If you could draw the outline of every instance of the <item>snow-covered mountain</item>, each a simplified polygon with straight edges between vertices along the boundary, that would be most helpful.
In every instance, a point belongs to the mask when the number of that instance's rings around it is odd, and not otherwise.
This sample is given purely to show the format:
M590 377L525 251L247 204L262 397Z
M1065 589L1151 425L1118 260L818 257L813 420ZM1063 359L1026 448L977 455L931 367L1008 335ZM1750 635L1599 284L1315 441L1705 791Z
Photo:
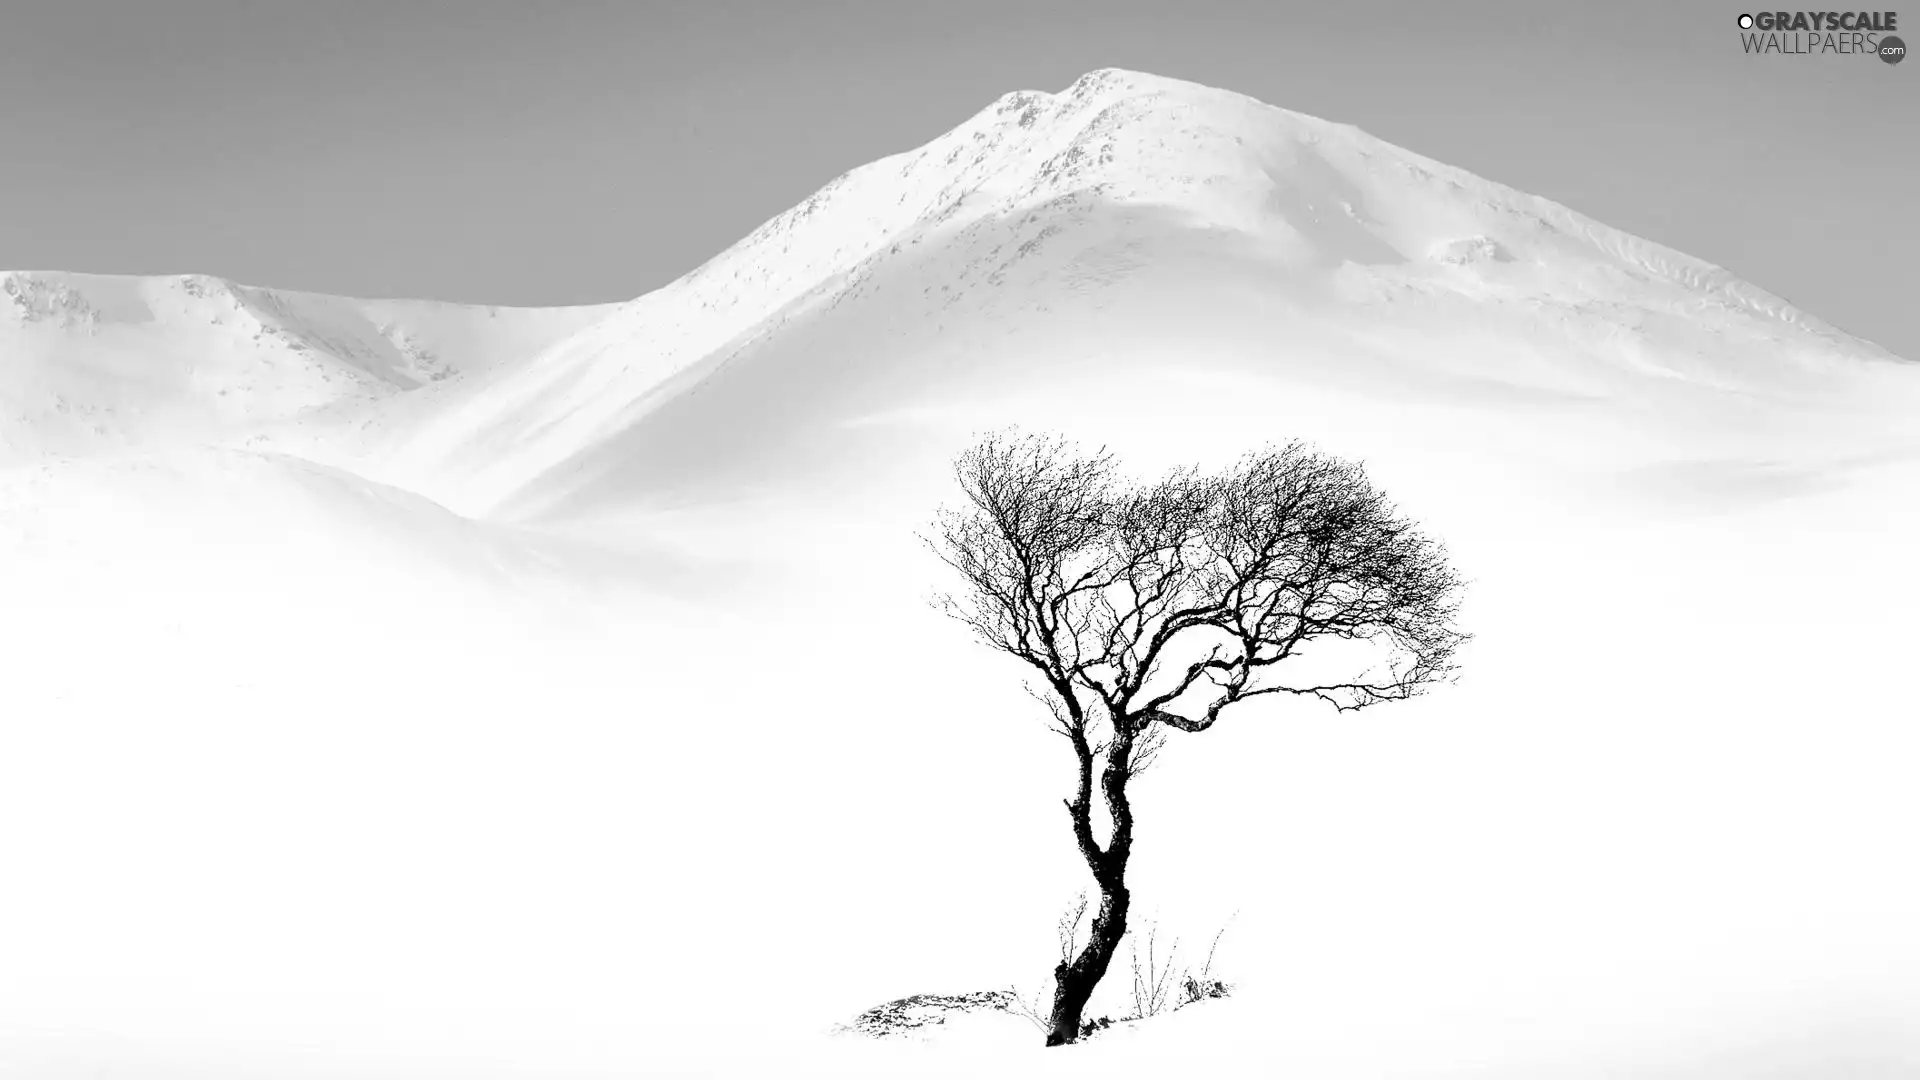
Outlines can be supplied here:
M1087 75L1063 93L1012 93L926 146L851 171L679 281L639 299L522 364L498 367L396 425L372 469L468 513L536 514L755 481L777 489L799 446L821 460L847 437L834 429L1044 383L1066 397L1128 377L1244 377L1407 402L1526 404L1550 411L1635 413L1651 429L1697 433L1719 421L1772 441L1824 410L1875 396L1894 357L1709 264L1605 226L1568 209L1386 144L1364 132L1190 83L1107 69ZM839 469L873 446L844 451Z
M1689 455L1715 459L1778 453L1813 427L1863 433L1857 415L1901 416L1913 400L1909 365L1717 267L1340 125L1191 83L1112 69L1090 73L1062 93L1013 92L928 145L852 170L680 280L626 304L544 311L352 300L251 288L202 277L128 279L62 274L8 274L0 327L0 448L73 451L156 435L282 449L418 493L469 516L562 517L753 490L791 492L803 468L827 486L858 461L910 453L875 433L911 416L997 418L1013 385L1085 404L1131 380L1232 383L1244 401L1329 393L1346 402L1482 409L1521 404L1567 433L1624 424L1645 452L1621 467Z

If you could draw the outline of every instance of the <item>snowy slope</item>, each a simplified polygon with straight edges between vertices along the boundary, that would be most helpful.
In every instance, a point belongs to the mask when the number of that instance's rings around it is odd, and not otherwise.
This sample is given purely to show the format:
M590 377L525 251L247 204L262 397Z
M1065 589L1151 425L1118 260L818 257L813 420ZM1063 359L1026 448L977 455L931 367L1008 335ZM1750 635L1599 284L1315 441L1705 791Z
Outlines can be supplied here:
M201 275L148 278L19 271L0 273L0 461L44 452L79 453L149 440L184 442L231 436L319 408L366 403L525 356L603 315L606 308L506 309L427 302L362 300L251 287Z

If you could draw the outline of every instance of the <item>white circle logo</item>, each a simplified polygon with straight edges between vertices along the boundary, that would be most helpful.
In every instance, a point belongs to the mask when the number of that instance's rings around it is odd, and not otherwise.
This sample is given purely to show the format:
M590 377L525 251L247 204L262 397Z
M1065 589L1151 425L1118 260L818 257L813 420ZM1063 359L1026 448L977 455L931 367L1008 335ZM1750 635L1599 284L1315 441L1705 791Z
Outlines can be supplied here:
M1738 17L1738 24L1741 29L1751 29L1754 24L1754 18L1749 14L1743 14Z

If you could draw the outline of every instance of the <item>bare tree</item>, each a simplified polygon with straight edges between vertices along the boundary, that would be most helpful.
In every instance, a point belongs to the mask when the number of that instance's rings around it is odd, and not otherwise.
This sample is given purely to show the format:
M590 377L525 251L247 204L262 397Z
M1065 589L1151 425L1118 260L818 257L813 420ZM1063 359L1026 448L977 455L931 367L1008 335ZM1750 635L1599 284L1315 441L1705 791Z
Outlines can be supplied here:
M1453 627L1461 584L1440 547L1401 518L1356 465L1294 443L1253 453L1215 476L1184 468L1146 485L1124 483L1109 452L1083 453L1062 439L1009 432L987 438L957 459L956 474L966 503L941 513L930 545L965 583L940 603L984 642L1024 663L1037 678L1029 686L1074 752L1078 780L1067 807L1074 841L1101 894L1086 942L1057 965L1048 1045L1076 1040L1083 1010L1125 935L1130 896L1125 879L1135 825L1127 782L1152 762L1170 731L1204 732L1230 707L1262 695L1314 698L1343 711L1408 698L1451 676L1455 650L1467 637ZM1281 666L1313 642L1350 642L1376 666L1332 678L1282 679ZM1109 820L1104 841L1096 837L1093 812L1096 783Z

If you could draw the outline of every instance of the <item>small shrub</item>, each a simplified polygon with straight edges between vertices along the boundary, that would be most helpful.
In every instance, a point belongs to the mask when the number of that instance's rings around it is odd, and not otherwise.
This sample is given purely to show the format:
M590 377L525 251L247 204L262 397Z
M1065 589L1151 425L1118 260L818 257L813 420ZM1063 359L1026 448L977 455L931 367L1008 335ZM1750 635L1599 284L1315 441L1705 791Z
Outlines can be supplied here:
M1222 998L1229 995L1231 986L1218 979L1197 977L1189 973L1182 984L1180 999L1176 1008L1209 998Z
M1223 926L1217 933L1210 947L1206 960L1198 973L1188 972L1184 977L1181 988L1181 998L1175 1008L1210 998L1221 998L1229 995L1232 986L1211 975L1211 969L1220 939L1224 932Z
M1157 949L1157 928L1149 927L1142 955L1142 942L1136 934L1132 946L1132 990L1134 1009L1133 1019L1144 1019L1206 999L1227 997L1231 991L1230 985L1210 974L1223 928L1217 932L1202 967L1197 971L1179 969L1177 964L1178 944L1177 939L1162 958Z
M1114 1022L1111 1017L1103 1017L1087 1020L1082 1022L1080 1037L1086 1038L1097 1032L1112 1026Z
M1051 1030L1046 1003L1047 996L1044 986L1030 999L1015 988L1010 987L1004 993L1008 1011L1025 1019L1044 1035Z
M1131 957L1134 1016L1142 1019L1152 1017L1168 1009L1172 990L1177 984L1174 975L1174 963L1178 948L1177 939L1168 950L1163 959L1156 955L1157 928L1150 927L1145 942L1145 957L1143 962L1140 949L1141 942L1137 934L1133 938Z

